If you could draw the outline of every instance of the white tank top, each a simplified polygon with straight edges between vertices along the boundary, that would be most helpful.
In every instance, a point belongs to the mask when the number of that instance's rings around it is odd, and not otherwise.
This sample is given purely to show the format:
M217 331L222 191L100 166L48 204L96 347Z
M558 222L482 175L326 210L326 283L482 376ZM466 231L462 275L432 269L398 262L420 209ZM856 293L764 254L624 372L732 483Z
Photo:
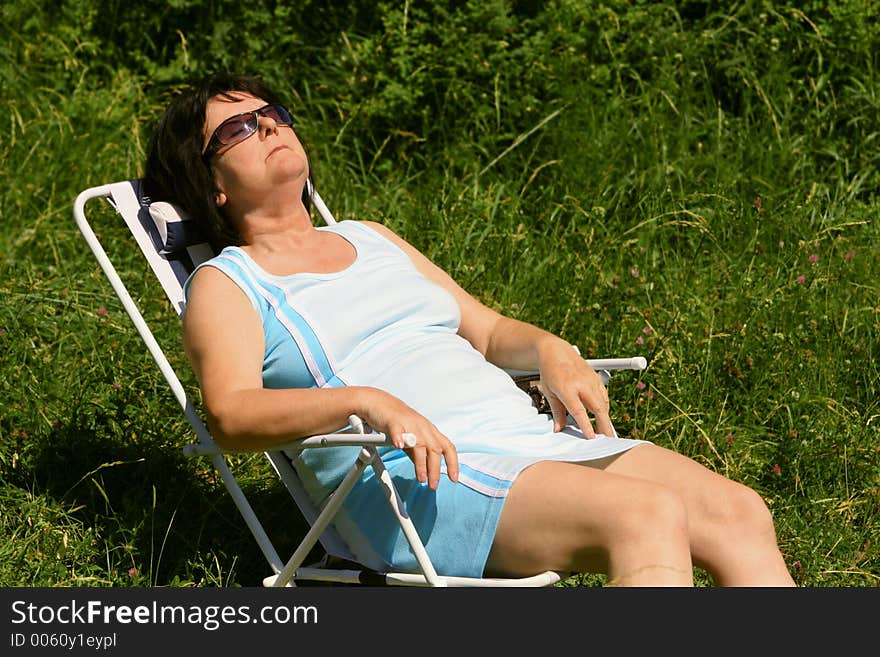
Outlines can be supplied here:
M457 303L446 290L424 277L400 248L368 226L355 220L317 228L338 234L353 245L357 256L351 265L335 273L299 273L281 277L266 272L239 247L227 247L220 255L202 265L219 268L241 288L262 320L266 341L263 375L265 388L306 387L372 386L389 392L428 418L456 444L460 462L496 478L512 480L523 467L540 460L585 461L617 453L641 442L602 436L587 441L573 425L555 434L551 417L537 412L528 394L518 388L507 373L486 360L458 331L461 319ZM313 450L304 460L315 470L312 497L318 499L339 481L353 459L351 448ZM461 482L477 489L485 488L478 480Z

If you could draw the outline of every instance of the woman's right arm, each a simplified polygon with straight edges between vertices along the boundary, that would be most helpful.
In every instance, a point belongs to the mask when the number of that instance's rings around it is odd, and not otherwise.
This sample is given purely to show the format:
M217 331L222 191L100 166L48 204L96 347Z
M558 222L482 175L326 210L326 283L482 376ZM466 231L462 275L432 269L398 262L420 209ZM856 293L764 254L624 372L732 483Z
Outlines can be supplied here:
M376 388L358 387L311 389L267 389L262 386L262 369L265 346L260 319L242 291L224 273L213 267L203 267L193 276L183 326L184 349L200 386L210 429L217 444L229 450L261 451L310 435L334 432L348 424L348 417L354 413L391 438L392 443L403 449L403 432L413 433L418 441L415 447L406 450L415 465L417 477L435 487L439 477L440 455L445 457L450 478L457 479L457 458L451 442L428 420L397 398Z

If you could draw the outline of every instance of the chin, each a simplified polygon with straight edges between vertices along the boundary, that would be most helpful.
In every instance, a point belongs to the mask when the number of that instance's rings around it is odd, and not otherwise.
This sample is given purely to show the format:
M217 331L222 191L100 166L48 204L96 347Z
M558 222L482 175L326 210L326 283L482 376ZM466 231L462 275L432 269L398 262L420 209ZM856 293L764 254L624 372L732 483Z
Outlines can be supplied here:
M282 150L272 155L270 159L274 168L273 177L283 180L300 179L302 183L308 178L309 172L308 162L303 157L299 156L291 151Z

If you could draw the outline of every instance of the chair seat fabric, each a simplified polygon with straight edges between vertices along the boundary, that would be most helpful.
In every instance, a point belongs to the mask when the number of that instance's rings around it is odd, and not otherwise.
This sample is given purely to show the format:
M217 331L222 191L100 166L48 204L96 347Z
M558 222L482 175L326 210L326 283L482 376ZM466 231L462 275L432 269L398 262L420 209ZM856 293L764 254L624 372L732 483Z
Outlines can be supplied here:
M436 492L417 482L411 460L400 450L384 448L381 454L438 572L480 578L507 493L521 470L543 460L583 462L619 453L645 441L606 436L586 440L574 425L554 433L552 419L534 409L531 398L501 369L490 363L457 332L461 319L456 301L442 288L424 277L401 249L364 223L348 220L317 229L335 233L355 247L354 263L338 272L276 276L262 269L241 247L230 247L204 264L221 270L241 289L263 322L266 345L262 382L266 388L372 386L388 391L427 417L456 444L461 468L459 484L444 475ZM417 564L369 467L350 495L334 525L360 561L372 568L417 571ZM291 457L311 499L319 506L341 480L360 448L339 447L304 451Z

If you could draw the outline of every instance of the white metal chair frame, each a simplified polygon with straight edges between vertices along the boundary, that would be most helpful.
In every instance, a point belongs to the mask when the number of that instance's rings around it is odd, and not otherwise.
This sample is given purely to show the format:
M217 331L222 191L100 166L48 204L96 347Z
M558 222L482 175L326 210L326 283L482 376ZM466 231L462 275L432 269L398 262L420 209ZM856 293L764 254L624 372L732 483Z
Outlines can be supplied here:
M158 251L151 235L152 225L140 190L141 181L136 179L87 188L76 197L73 210L75 221L116 294L159 368L198 438L198 442L182 448L187 456L209 457L274 573L263 580L263 586L295 586L295 580L375 585L500 587L505 586L548 586L560 581L565 575L551 570L524 578L479 578L447 576L437 573L377 450L378 446L391 446L390 440L381 433L365 433L364 423L355 415L348 418L353 431L313 436L292 441L265 453L272 466L288 490L311 528L286 562L282 560L234 477L224 456L226 452L215 443L150 329L106 253L85 215L85 205L89 200L106 197L124 219L150 266L180 316L184 307L182 283L172 270L170 259ZM330 567L328 559L332 556L358 563L330 523L363 471L367 466L372 467L388 499L390 510L395 516L416 558L421 573L383 572ZM361 447L360 453L337 488L320 510L312 504L285 452L344 445ZM611 370L627 369L642 370L647 366L643 357L616 359L587 360L607 381ZM337 222L315 189L310 187L312 203L327 225ZM195 264L214 255L206 244L187 248ZM327 555L320 562L306 567L303 563L319 540ZM512 376L530 374L522 371L509 371Z

